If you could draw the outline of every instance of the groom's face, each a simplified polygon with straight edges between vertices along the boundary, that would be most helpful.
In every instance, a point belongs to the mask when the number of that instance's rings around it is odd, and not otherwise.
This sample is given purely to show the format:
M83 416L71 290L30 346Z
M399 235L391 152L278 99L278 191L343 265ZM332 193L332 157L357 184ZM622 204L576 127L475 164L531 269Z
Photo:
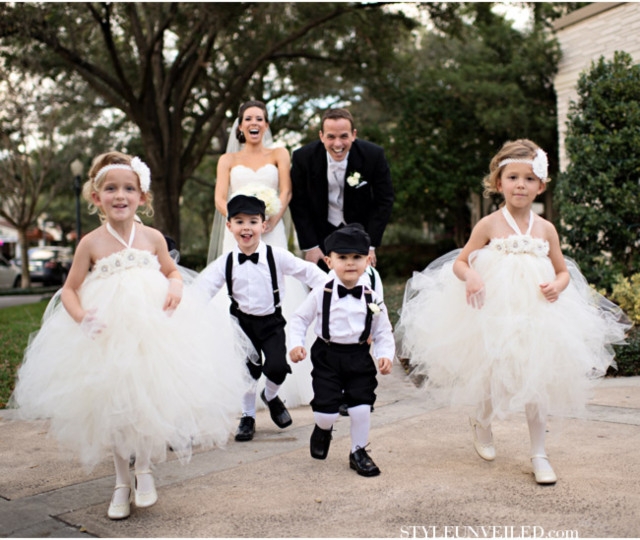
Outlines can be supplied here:
M352 128L349 119L338 118L340 119L326 119L323 124L323 128L319 135L321 140L330 156L336 161L341 161L345 159L356 137L356 130Z

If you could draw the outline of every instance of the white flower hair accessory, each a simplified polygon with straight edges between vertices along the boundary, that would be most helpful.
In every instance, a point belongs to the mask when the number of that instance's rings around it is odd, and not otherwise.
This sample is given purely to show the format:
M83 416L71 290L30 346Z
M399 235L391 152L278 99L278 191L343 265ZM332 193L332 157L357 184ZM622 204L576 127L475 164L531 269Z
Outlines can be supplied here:
M538 148L535 156L533 160L525 159L514 159L510 158L502 160L498 165L498 168L511 163L518 163L531 164L533 172L544 184L548 181L548 161L547 154L542 149Z
M141 189L143 193L149 192L151 180L151 175L149 167L138 157L133 157L130 165L124 164L112 164L102 167L95 176L94 181L97 184L106 173L112 170L119 169L132 171L138 175Z
M234 193L234 196L240 194L249 196L253 196L261 200L265 203L265 217L268 218L277 214L281 208L281 202L276 191L272 188L258 184L250 184L239 190Z

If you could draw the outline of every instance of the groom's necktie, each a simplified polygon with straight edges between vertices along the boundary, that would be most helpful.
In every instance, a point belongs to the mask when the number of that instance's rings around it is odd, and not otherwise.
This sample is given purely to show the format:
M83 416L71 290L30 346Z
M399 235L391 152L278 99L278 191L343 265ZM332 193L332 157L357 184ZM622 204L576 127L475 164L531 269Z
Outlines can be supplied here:
M252 263L257 264L259 259L259 254L260 253L256 252L250 255L245 255L244 253L240 253L238 254L238 258L239 264L242 264L248 260L250 260Z
M328 221L333 225L337 227L344 221L344 177L346 170L346 159L342 162L336 162L330 161L328 165L329 198L328 203L329 207L328 212Z

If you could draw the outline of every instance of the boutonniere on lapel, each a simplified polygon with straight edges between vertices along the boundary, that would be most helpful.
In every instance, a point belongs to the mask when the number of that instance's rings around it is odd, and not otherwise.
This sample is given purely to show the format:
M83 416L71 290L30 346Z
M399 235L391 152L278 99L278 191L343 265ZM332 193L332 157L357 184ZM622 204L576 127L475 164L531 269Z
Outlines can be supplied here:
M374 316L376 316L380 314L381 310L380 306L376 303L372 302L368 304L368 308Z
M362 175L358 172L353 172L352 174L347 177L346 181L349 186L357 189L367 184L367 182L362 180Z

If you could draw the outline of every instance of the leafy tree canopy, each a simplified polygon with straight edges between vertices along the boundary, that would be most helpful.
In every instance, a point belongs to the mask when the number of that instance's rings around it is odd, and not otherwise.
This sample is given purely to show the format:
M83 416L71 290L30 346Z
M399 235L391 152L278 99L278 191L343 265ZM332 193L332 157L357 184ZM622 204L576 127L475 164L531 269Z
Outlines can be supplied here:
M402 51L394 76L377 82L383 90L376 92L389 98L387 108L396 112L396 123L392 130L389 152L397 191L396 212L397 219L445 223L455 234L456 243L463 244L468 236L470 220L467 205L470 191L481 192L481 178L487 173L490 159L506 140L528 137L549 151L552 167L556 162L556 110L553 80L560 54L557 43L540 24L525 32L516 31L502 16L493 13L491 3L445 5L443 9L457 10L458 19L450 18L448 25L438 22L453 35L422 32L419 49Z
M223 149L229 124L240 102L253 97L270 101L278 119L273 126L300 129L309 99L354 96L354 81L361 84L363 76L389 64L396 45L416 25L401 13L392 14L382 11L378 3L228 3L122 3L5 3L0 5L0 54L6 65L28 72L49 75L59 86L63 102L82 105L88 110L116 110L137 129L134 137L125 128L111 146L128 152L139 151L152 169L156 226L180 242L179 200L183 187L215 143Z

